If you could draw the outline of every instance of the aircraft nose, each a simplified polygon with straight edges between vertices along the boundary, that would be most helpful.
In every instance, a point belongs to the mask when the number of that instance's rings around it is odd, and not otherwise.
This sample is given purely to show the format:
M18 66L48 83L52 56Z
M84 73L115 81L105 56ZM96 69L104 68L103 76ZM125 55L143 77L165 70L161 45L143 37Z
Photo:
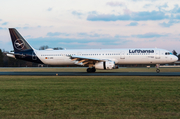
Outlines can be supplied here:
M178 57L177 56L173 56L173 60L174 62L178 61Z

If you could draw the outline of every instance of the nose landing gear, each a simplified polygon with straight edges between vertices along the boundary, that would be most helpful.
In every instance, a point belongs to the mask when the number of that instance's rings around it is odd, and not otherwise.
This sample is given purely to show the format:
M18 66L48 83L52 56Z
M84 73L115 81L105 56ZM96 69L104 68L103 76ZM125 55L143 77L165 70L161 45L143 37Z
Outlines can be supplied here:
M160 73L160 69L156 69L156 72L159 73Z
M157 67L156 72L159 73L160 73L160 68L159 70L160 64L156 64L156 69Z

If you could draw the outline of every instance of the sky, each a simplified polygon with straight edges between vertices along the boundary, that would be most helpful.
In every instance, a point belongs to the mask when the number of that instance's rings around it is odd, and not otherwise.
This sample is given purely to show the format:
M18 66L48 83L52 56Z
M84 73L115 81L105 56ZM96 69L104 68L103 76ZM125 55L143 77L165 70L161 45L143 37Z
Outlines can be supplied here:
M3 49L7 51L13 50L8 28L16 28L20 33L35 49L39 49L40 46L47 45L52 48L57 47L62 47L68 49L98 49L131 48L159 48L166 49L170 51L175 50L180 54L180 4L179 0L28 0L0 0L0 49Z

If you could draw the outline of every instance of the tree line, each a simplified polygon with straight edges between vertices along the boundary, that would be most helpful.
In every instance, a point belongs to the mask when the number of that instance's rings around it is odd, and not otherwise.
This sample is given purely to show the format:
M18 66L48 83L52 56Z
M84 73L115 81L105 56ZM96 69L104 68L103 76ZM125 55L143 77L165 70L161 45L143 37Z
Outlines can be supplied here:
M37 67L42 66L41 64L39 64L31 62L21 60L12 58L7 56L6 53L8 53L7 51L3 50L0 49L0 67ZM49 46L45 45L46 46L42 46L38 49L41 50L45 50L50 48ZM56 48L52 48L50 49L57 50L63 50L63 48L59 47L54 47ZM48 65L42 65L44 66L47 67ZM10 51L13 52L13 51L14 50Z
M6 53L9 53L7 52L3 50L3 52L0 48L0 67L37 67L38 65L38 64L26 61L15 59L7 56Z

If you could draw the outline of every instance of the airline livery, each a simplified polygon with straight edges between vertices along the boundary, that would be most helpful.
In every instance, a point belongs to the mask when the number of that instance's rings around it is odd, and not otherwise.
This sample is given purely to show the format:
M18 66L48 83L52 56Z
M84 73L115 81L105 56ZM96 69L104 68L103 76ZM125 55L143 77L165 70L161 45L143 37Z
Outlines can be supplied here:
M79 65L88 66L87 72L94 72L97 70L95 69L109 70L118 68L117 64L118 65L123 64L156 64L157 69L157 73L159 73L160 72L159 67L160 64L172 63L178 60L178 58L169 51L167 50L155 48L140 48L118 49L92 49L94 50L88 49L84 49L62 50L36 50L32 47L28 43L19 33L16 29L12 28L9 28L9 30L12 42L14 49L14 53L8 53L7 56L19 59L42 64L55 65Z

